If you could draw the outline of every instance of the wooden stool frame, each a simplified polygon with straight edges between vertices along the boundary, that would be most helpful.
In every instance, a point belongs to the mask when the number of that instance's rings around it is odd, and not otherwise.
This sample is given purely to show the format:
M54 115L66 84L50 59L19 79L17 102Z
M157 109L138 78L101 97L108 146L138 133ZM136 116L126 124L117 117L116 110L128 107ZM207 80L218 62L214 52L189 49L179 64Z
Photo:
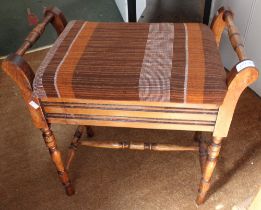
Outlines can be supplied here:
M222 106L208 105L184 105L172 103L168 103L167 106L176 109L186 108L195 113L193 116L185 113L184 118L194 120L195 116L212 122L213 118L205 114L207 111L216 117L214 123L199 126L193 125L169 125L168 127L160 125L151 126L145 122L141 126L134 123L127 127L124 123L111 123L111 124L85 120L56 119L51 117L53 108L51 103L58 103L55 99L47 102L33 96L33 85L34 74L29 64L22 57L26 52L40 37L43 33L47 24L51 23L59 36L64 29L67 23L65 17L59 9L54 7L49 7L44 12L44 18L42 22L36 26L26 38L22 46L15 53L10 55L3 61L2 68L16 83L20 89L22 95L31 115L34 125L42 131L45 143L49 150L52 160L56 167L60 179L65 188L67 195L74 195L74 189L71 183L68 175L68 171L78 145L83 145L93 147L120 149L150 150L157 151L195 151L199 150L200 162L202 174L202 178L200 182L198 195L196 201L197 204L203 204L210 185L210 180L214 170L220 150L223 138L227 136L236 105L240 96L244 89L258 79L258 70L252 66L244 66L239 72L235 66L227 76L227 83L228 89L223 102ZM196 131L194 138L199 143L199 147L183 147L167 144L146 143L132 142L128 143L124 142L104 141L100 142L88 141L79 141L86 127L88 136L94 136L90 125L97 126L108 126L158 129L185 130ZM219 46L222 33L227 28L229 37L232 45L239 59L240 64L248 59L244 50L244 46L240 38L240 35L233 21L233 12L220 8L212 23L211 28L215 37L217 46ZM50 126L52 123L69 124L79 124L69 150L66 166L65 168L62 160L60 151L58 150L55 138ZM209 131L213 132L213 138L210 146L202 139L202 131ZM64 102L62 103L84 104L87 100L69 100ZM106 103L117 105L122 105L117 102L108 102ZM161 104L155 103L155 107L160 108ZM136 105L134 102L122 102L124 103ZM79 110L74 112L82 112L81 107Z

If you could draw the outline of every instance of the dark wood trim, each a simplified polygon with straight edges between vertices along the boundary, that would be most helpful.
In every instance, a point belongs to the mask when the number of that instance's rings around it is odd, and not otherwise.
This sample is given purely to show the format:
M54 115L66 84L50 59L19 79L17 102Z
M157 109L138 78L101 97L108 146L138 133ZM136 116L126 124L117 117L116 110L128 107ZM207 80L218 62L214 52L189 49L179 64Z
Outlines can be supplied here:
M210 13L211 11L212 0L205 0L204 14L203 19L203 23L207 25L209 24Z
M129 22L137 22L137 18L136 7L136 0L128 0L128 18Z

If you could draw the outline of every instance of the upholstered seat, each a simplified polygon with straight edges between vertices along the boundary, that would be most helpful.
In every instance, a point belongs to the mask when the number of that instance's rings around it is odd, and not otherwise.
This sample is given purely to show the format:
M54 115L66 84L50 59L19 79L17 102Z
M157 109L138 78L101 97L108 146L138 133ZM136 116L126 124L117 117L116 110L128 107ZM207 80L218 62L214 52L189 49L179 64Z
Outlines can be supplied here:
M206 26L202 24L192 23L183 24L179 23L153 23L149 24L113 23L101 23L78 21L71 21L53 45L37 71L34 83L34 95L41 99L56 98L112 100L131 101L153 101L198 104L222 104L227 89L225 73L212 31Z

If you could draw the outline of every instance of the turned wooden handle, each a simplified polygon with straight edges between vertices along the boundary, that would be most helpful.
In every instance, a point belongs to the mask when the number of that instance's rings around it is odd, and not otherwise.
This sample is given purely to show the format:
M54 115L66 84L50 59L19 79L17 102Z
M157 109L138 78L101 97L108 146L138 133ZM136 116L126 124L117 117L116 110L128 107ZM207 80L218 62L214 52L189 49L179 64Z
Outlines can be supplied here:
M230 41L239 59L239 62L232 69L229 73L227 77L227 83L228 89L222 104L219 110L214 131L213 136L223 137L227 137L230 126L236 106L239 99L243 91L250 85L255 82L258 78L259 73L257 68L255 67L254 62L248 59L244 49L244 46L242 41L238 30L233 21L233 13L227 10L223 12L223 22L225 22L228 29L228 33Z
M25 39L24 42L21 47L17 50L16 54L21 56L24 55L27 50L32 47L34 43L38 40L43 33L47 24L54 18L54 15L50 13L43 19L42 23L38 24L29 34Z
M43 21L36 26L29 34L25 39L24 42L20 48L16 51L16 55L18 55L23 56L28 49L32 47L35 42L39 39L45 30L46 27L48 23L51 23L55 29L58 35L62 32L65 27L67 23L67 22L63 14L58 8L54 7L50 7L44 10L44 17Z
M247 59L247 56L245 51L243 42L242 42L240 34L238 29L234 23L233 18L233 14L231 11L227 10L223 12L223 19L226 23L228 30L228 35L232 46L237 54L240 61Z
M244 48L244 45L241 38L239 31L234 22L233 19L234 16L232 12L226 9L223 13L223 20L226 24L228 31L228 35L232 46L237 54L237 55L239 59L239 63L238 64L242 63L246 60L248 60L248 58ZM239 77L238 81L237 82L237 89L239 89L239 85L240 86L242 90L252 83L257 80L258 76L258 72L257 68L254 67L256 66L248 66L246 65L243 69L248 72L246 73L240 73L236 68L237 64L229 74L227 78L227 83L230 88L234 86L231 84L233 80L236 80L235 77Z
M32 116L32 120L37 128L47 128L49 127L47 123L42 109L41 110L39 99L33 96L33 88L32 86L34 78L34 73L31 68L24 58L22 57L25 53L40 37L44 31L47 24L51 23L55 29L58 35L63 31L67 23L65 18L61 11L57 8L53 7L50 7L45 10L44 14L44 18L42 22L36 26L26 38L24 42L20 48L19 48L15 54L10 54L2 63L2 69L10 76L20 89L24 99ZM38 108L33 107L31 104L32 102L39 106Z

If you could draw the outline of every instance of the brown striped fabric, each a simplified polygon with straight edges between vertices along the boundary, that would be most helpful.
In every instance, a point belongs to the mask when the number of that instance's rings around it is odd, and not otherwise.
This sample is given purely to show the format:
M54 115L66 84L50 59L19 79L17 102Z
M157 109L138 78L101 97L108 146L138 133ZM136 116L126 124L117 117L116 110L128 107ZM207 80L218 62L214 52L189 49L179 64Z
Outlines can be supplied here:
M40 98L68 98L132 101L155 101L200 104L221 104L227 89L224 70L212 32L207 26L195 23L142 23L100 23L77 21L72 21L67 26L48 53L37 71L34 82L34 95Z

